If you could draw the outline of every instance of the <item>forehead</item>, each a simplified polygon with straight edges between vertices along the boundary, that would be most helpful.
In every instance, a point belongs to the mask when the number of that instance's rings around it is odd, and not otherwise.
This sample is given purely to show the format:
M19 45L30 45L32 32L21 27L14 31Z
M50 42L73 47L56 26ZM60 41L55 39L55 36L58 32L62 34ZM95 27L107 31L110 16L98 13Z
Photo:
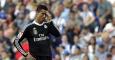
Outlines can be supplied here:
M45 12L47 11L43 9L41 10L39 11L41 12Z

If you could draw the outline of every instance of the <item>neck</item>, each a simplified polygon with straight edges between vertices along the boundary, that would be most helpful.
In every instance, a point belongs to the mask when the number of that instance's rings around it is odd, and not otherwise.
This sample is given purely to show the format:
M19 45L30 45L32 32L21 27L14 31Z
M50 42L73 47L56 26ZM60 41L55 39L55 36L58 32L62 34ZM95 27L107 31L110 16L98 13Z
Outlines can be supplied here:
M36 20L37 23L41 24L44 23L38 20Z

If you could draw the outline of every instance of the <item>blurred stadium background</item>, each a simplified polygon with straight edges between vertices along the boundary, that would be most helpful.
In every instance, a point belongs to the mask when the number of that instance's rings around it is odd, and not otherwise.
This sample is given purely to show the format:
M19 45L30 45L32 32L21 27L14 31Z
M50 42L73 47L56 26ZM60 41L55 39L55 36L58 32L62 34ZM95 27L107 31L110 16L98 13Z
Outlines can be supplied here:
M53 43L52 41L53 48L52 50L53 58L51 59L56 60L115 60L115 0L0 0L0 60L25 60L25 59L14 47L12 43L17 34L24 29L24 26L32 22L33 21L36 14L35 9L36 11L36 6L39 4L43 4L47 5L48 9L52 16L52 20L57 28L58 28L62 36L61 37L62 42L60 43L55 37L51 36ZM28 51L28 43L25 39L22 44L25 50ZM34 60L30 57L28 57L27 60Z

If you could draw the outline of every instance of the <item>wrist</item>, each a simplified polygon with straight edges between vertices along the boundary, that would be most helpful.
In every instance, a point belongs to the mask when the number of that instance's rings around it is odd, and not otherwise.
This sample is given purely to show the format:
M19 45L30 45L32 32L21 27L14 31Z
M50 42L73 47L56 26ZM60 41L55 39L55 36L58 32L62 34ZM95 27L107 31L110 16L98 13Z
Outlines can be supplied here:
M28 55L27 51L25 54L24 52L24 57L27 57Z

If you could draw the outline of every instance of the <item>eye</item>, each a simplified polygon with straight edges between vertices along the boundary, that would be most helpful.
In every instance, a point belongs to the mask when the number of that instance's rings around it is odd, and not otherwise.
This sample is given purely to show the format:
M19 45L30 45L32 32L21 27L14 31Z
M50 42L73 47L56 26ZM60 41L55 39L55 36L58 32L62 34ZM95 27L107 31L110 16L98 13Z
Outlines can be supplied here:
M40 13L45 15L47 13Z
M41 14L46 16L46 13L41 13Z

